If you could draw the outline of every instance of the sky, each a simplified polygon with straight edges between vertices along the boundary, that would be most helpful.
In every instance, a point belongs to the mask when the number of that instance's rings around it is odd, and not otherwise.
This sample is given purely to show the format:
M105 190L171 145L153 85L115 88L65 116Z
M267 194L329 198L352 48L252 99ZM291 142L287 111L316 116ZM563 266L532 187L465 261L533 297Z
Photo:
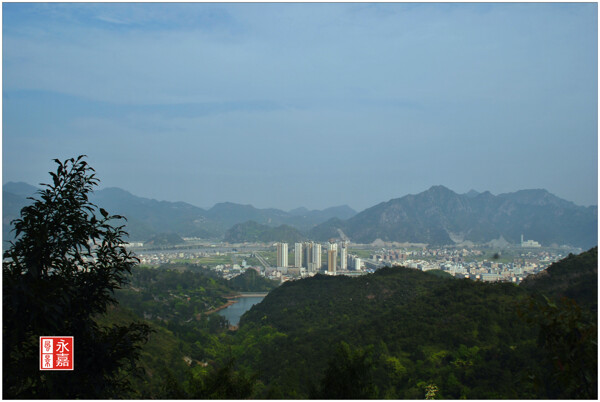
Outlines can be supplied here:
M35 184L48 181L54 158L64 159L86 154L101 181L100 188L119 187L141 197L184 202L205 208L224 201L288 210L299 207L318 209L347 204L357 211L441 184L460 194L472 189L498 194L539 187L579 205L598 205L598 11L596 3L380 3L2 3L2 180Z

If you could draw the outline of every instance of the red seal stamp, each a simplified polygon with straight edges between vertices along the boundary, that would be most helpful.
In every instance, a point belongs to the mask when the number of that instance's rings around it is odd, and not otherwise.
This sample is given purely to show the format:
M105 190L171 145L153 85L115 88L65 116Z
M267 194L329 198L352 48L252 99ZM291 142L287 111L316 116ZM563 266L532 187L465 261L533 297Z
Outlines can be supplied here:
M74 336L42 336L40 339L40 370L74 370Z

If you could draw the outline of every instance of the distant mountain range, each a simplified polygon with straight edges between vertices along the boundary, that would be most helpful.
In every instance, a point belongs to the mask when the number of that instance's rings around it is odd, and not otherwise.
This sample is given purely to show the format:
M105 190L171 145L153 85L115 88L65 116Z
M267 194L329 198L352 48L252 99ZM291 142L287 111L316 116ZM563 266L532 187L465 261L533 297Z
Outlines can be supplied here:
M243 223L237 224L232 227L226 232L223 240L230 243L251 242L283 242L292 243L299 242L307 238L297 229L287 225L282 225L274 228L264 225L259 224L253 221L248 221Z
M583 207L557 197L544 190L525 190L493 196L490 192L458 194L442 186L434 186L425 192L391 200L367 209L347 220L332 219L310 230L309 236L319 240L325 240L330 237L337 237L340 230L353 241L367 243L376 240L444 245L464 242L485 243L495 240L512 243L520 243L521 236L538 241L543 245L570 245L587 248L597 245L597 206Z
M139 197L119 188L105 188L94 193L90 200L112 213L127 216L127 228L131 240L146 241L160 233L175 233L180 236L219 239L232 242L253 241L294 241L307 238L319 241L346 236L353 242L370 243L376 240L447 245L466 242L485 243L496 240L502 243L520 243L521 234L544 245L570 245L585 248L597 246L597 206L583 207L557 197L544 190L524 190L495 196L486 191L481 193L472 190L465 194L458 194L442 186L434 186L418 195L409 195L378 204L359 213L347 206L332 207L321 211L298 208L288 212L277 209L259 209L252 206L229 203L220 203L207 210L187 203L160 201ZM3 188L3 239L10 239L9 223L18 216L20 210L27 202L26 197L33 195L38 188L24 183L7 183Z
M130 240L147 241L159 234L174 233L184 237L195 237L215 239L222 239L233 226L251 221L263 227L262 233L266 227L273 229L283 225L292 226L293 231L306 231L334 217L347 219L355 215L356 211L346 205L319 210L308 210L304 208L298 208L289 212L277 209L259 209L252 206L226 202L217 204L208 210L183 202L160 201L136 196L122 189L113 187L95 191L90 198L92 202L113 214L124 215L127 219L127 228ZM19 216L20 209L28 203L27 197L33 196L39 188L21 182L17 183L11 182L3 186L3 239L13 239L10 230L10 222ZM245 237L238 232L232 232L231 236ZM288 230L292 237L300 235ZM250 230L252 225L241 226ZM280 231L271 232L276 236ZM265 233L258 237L265 238Z

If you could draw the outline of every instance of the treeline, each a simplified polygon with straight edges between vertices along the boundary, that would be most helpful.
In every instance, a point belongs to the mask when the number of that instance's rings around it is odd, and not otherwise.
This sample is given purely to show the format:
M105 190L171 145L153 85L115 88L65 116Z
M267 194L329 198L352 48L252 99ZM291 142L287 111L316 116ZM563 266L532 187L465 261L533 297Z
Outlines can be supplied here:
M596 287L588 285L591 277L597 277L597 248L577 256L573 256L554 264L539 276L528 279L526 287L506 283L486 283L455 279L446 275L403 268L383 268L372 274L355 278L318 275L304 280L284 283L243 316L238 331L229 331L223 318L215 314L188 322L174 318L153 323L180 343L179 352L192 359L190 363L153 361L168 368L167 374L148 383L138 383L139 395L150 398L169 397L173 398L334 399L549 399L597 398L597 314ZM219 280L208 281L185 272L155 270L150 274L142 269L139 275L149 284L164 276L163 287L191 293L190 288L209 283L217 285L213 290L221 289ZM239 281L244 285L257 279L250 269ZM578 288L577 301L562 297ZM132 281L132 286L144 283L139 277ZM181 281L190 283L186 288Z
M212 271L198 267L165 265L158 268L138 267L133 269L127 286L117 291L116 295L120 307L130 311L137 316L171 331L176 336L189 346L189 354L192 359L200 361L216 358L213 335L223 333L230 325L222 315L207 313L224 305L229 301L228 297L236 295L240 291L267 292L279 284L259 276L254 270L250 270L230 280L217 277Z
M355 278L317 276L309 280L284 285L271 293L263 302L244 316L234 342L240 345L239 363L241 367L251 367L260 373L260 379L266 382L284 398L335 397L329 390L336 388L352 387L357 380L365 384L357 398L419 399L425 397L425 388L431 385L437 387L439 397L452 399L467 398L485 399L520 398L533 394L532 388L520 383L523 369L535 361L535 330L519 319L516 308L518 301L525 301L525 294L515 286L508 284L484 284L464 280L445 279L415 270L400 268L385 268L372 275ZM348 381L339 385L342 378Z
M224 339L229 336L229 322L220 314L207 314L207 312L225 304L229 297L241 291L266 292L279 284L262 277L252 269L230 280L221 279L212 271L193 264L167 264L156 268L135 267L128 279L128 284L115 293L120 305L109 310L107 314L96 319L105 326L142 320L152 329L147 342L142 349L138 364L139 370L130 373L132 392L128 397L147 399L217 398L240 399L245 377L234 370L233 361L228 356L227 343ZM248 377L247 383L254 387L254 382Z
M200 315L223 305L228 301L227 297L233 296L241 292L266 292L278 286L277 282L262 277L255 271L251 269L229 280L224 279L219 277L210 270L189 264L173 265L167 264L157 268L139 267L133 269L127 286L117 292L117 296L120 303L144 318L167 322L188 322L193 319L197 319Z
M253 269L248 269L242 274L228 280L228 286L233 289L240 292L267 292L273 289L279 285L279 282L260 276L260 274Z
M267 386L269 395L282 398L336 398L331 390L337 389L337 397L411 399L422 399L428 393L438 398L459 399L597 398L597 314L592 305L566 299L562 302L557 294L548 299L538 296L536 285L526 288L507 283L484 283L443 278L419 271L402 268L385 268L373 274L357 278L316 276L310 279L283 284L242 318L239 331L233 335L232 346L240 368L253 369ZM588 279L583 273L592 265L597 267L597 248L550 267L546 276L565 269L563 264L569 264L567 282L576 287Z

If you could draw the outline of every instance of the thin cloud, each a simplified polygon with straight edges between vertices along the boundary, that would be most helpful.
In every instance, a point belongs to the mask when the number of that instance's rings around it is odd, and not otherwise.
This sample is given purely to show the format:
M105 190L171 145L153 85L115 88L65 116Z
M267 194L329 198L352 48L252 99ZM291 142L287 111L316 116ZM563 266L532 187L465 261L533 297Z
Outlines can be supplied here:
M266 198L277 192L282 207L318 208L347 203L358 209L442 182L456 190L474 188L506 191L542 186L562 197L589 204L597 198L597 4L568 4L186 4L3 4L4 171L6 180L28 180L17 176L67 149L94 156L113 184L157 199L172 176L160 174L181 167L176 176L189 185L170 188L174 198L207 206L207 187L216 201L224 201L251 180L259 191L250 202L273 206ZM227 185L205 175L227 165ZM251 165L253 174L243 182L234 176ZM152 178L146 176L148 154L153 155ZM293 189L294 181L312 189L304 194ZM559 165L567 149L578 156ZM107 146L95 146L99 138L106 138ZM44 147L30 147L35 140L44 142ZM129 176L119 174L126 165ZM339 178L331 184L324 177Z

